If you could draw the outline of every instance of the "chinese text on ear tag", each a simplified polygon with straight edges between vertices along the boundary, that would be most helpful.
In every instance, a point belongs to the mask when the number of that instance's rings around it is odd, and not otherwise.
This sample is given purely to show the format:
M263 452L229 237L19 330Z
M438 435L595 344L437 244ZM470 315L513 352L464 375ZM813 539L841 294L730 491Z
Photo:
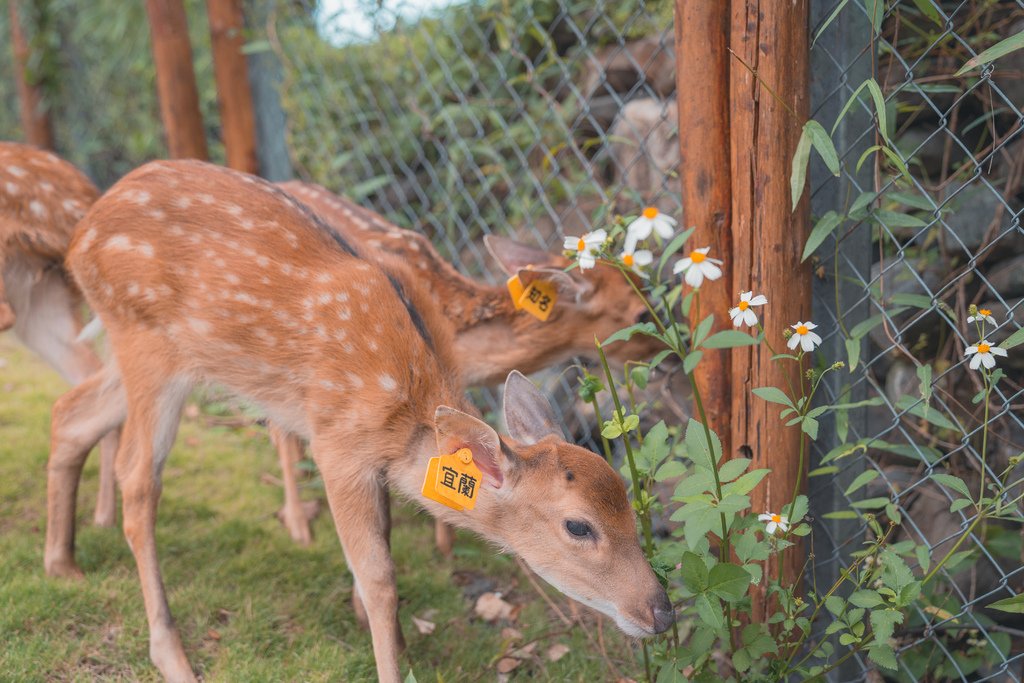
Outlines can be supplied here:
M528 285L522 283L517 274L508 279L507 285L514 304L517 310L525 310L532 315L542 321L546 321L553 309L557 299L556 287L553 282L542 280L535 280Z
M421 494L430 499L459 511L474 508L482 480L482 472L474 465L471 450L467 448L461 448L454 453L430 458Z

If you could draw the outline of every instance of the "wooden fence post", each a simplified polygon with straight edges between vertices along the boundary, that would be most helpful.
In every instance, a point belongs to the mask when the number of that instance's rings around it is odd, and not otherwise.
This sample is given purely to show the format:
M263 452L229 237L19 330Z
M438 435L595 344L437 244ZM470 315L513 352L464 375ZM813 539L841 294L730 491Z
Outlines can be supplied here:
M205 134L199 105L186 17L182 0L145 0L149 19L161 114L166 134L169 155L173 158L187 157L205 160L208 156Z
M27 142L45 149L53 149L54 143L52 122L44 104L41 90L37 83L30 82L27 71L30 49L23 33L18 12L18 0L8 0L11 38L15 69L15 77L20 103L20 117L24 136Z
M245 41L243 36L244 20L241 0L207 0L207 5L222 131L226 152L226 162L229 167L246 172L255 174L259 172L256 150L255 124L252 93L249 80L247 59L242 50Z
M722 279L715 281L706 281L701 288L699 318L715 314L714 332L731 326L728 313L736 294L731 275L733 271L731 220L731 190L729 143L729 56L728 52L729 14L720 3L706 0L675 0L675 40L679 127L681 196L684 220L683 227L696 226L691 242L695 247L711 246L710 256L724 260ZM725 460L732 457L731 421L731 353L724 350L706 352L694 373L710 426L721 438ZM699 321L692 315L694 325Z
M733 291L755 290L768 296L768 306L758 309L770 343L777 352L786 352L783 330L798 321L807 321L811 308L811 272L799 262L808 229L807 192L796 211L792 211L789 181L792 157L808 113L808 0L764 3L757 0L732 0L730 46L734 54L730 70L730 96L733 250ZM767 467L773 471L751 494L754 513L777 512L792 500L797 479L805 483L799 460L801 434L797 428L782 426L778 407L752 395L751 389L764 386L787 387L784 372L770 359L771 353L764 345L732 350L733 447L748 445L753 453L753 468ZM785 551L784 580L793 581L806 561L801 543ZM768 603L763 589L753 595L753 620L762 621ZM777 562L766 562L766 578L778 576ZM798 383L804 380L794 368L790 378Z

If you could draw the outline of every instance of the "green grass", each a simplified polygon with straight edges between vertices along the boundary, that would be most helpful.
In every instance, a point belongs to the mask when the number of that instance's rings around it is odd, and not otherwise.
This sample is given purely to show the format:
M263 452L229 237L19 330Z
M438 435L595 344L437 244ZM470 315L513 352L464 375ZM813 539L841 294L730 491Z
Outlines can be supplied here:
M370 637L356 623L349 603L352 585L336 536L326 514L316 519L313 547L294 546L273 514L281 502L280 490L261 481L262 474L277 475L276 457L260 427L211 427L203 416L184 422L165 470L158 533L161 562L170 602L192 665L206 681L360 681L376 679ZM42 566L50 405L67 388L52 371L6 335L0 335L0 681L160 680L148 657L147 629L134 562L120 529L99 529L90 525L97 484L96 457L90 455L79 494L77 558L87 578L80 582L46 578ZM396 508L393 544L401 599L400 616L409 647L402 659L403 672L412 668L421 682L495 680L497 655L538 638L537 650L512 673L513 680L595 681L639 674L635 650L606 620L602 630L590 613L582 625L569 629L553 615L513 561L474 538L460 534L455 559L444 560L433 547L432 521L408 504ZM513 624L489 624L475 617L463 586L488 580L521 610ZM431 635L418 634L411 616L426 616L438 626ZM555 663L542 654L556 642L569 646L570 653ZM502 637L502 627L512 625L524 635L512 646ZM545 587L564 613L570 613L567 600ZM618 672L608 666L599 641Z

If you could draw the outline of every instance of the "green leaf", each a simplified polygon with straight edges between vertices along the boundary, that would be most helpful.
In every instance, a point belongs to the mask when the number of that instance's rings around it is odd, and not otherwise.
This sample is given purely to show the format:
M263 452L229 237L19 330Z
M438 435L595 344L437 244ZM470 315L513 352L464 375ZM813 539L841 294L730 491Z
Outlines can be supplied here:
M924 295L919 295L907 293L896 293L890 299L892 304L900 306L908 306L926 310L931 308L933 303L931 297Z
M869 78L864 82L873 100L878 121L879 132L882 138L890 145L892 144L889 134L889 129L886 116L886 109L884 96L879 85L874 78ZM881 11L884 11L884 0L866 0L869 2L877 2L881 6ZM876 34L879 28L876 25Z
M884 609L880 610L873 610L869 617L876 640L880 642L888 641L892 637L895 625L902 623L904 618L902 612L892 609Z
M871 469L861 473L854 480L847 488L845 492L847 496L858 490L879 476L879 471Z
M713 314L708 316L700 322L695 331L693 337L693 344L698 347L710 331L714 321L714 317Z
M809 436L811 440L817 440L819 428L819 422L815 419L809 416L805 416L801 422L801 430Z
M728 563L720 563L711 568L708 578L708 586L707 590L722 599L730 602L734 602L744 597L751 582L751 575L741 567Z
M950 506L950 512L954 513L966 508L974 504L974 501L968 498L960 498L953 501Z
M640 417L636 414L632 414L625 417L622 424L622 428L623 432L628 432L636 430L639 424Z
M849 598L850 603L858 607L871 609L884 603L883 599L876 591L870 590L856 590Z
M758 339L738 330L726 330L714 334L709 337L700 345L704 348L709 349L723 349L755 345L759 343Z
M838 473L839 469L837 466L825 466L823 467L819 467L812 470L808 473L808 477L811 478L819 476L830 475Z
M742 458L738 458L723 463L719 470L719 480L722 482L730 482L738 477L746 471L750 464L750 459Z
M695 227L691 227L676 236L668 243L663 251L659 264L658 271L663 270L671 256L681 249L695 230Z
M683 369L685 374L691 374L700 361L703 355L703 351L697 350L686 355L683 360Z
M707 589L709 573L704 561L695 553L687 551L683 553L681 560L681 576L686 587L690 591L694 593L701 593Z
M413 671L410 668L410 670L405 678L403 683L418 683Z
M890 228L905 227L923 227L928 224L919 218L908 214L879 209L874 212L873 215L877 222L881 223Z
M966 498L972 498L971 493L966 483L961 479L953 475L942 473L932 473L930 478L940 484L957 492L962 494Z
M916 374L920 383L920 393L921 397L926 403L929 402L932 395L932 376L933 370L931 364L926 364L917 367Z
M817 221L808 238L801 259L801 263L811 256L814 252L834 230L844 222L845 217L834 211L829 211Z
M877 643L868 648L867 652L869 659L878 665L893 671L898 671L898 663L894 652L891 646L886 643Z
M600 434L607 439L614 439L622 434L621 426L615 420L606 420Z
M653 322L644 322L635 324L620 330L611 335L601 343L602 347L617 341L627 341L633 336L639 333L648 336L658 337L657 330Z
M861 350L861 340L858 338L849 338L844 340L844 344L848 355L848 366L850 373L853 373L858 364Z
M769 402L783 405L796 409L789 397L779 389L775 387L759 387L752 390L753 394Z
M1024 593L997 601L988 605L989 608L1010 613L1024 613Z
M1024 30L1007 38L997 43L966 62L964 66L956 72L955 76L960 76L974 68L987 64L1014 51L1024 48Z
M954 431L959 433L959 429L948 419L942 415L936 410L927 410L927 405L914 397L905 395L900 397L896 402L896 407L900 410L925 420L937 427Z
M746 473L741 476L734 482L729 483L723 486L723 493L740 494L745 495L754 489L764 478L770 471L770 469L758 469Z
M843 8L847 4L848 0L842 0L831 13L816 33L812 42L811 47L813 48L817 40L826 29L835 19Z
M391 184L393 179L388 175L384 175L369 179L346 189L347 195L357 201L364 199L378 190Z
M801 133L792 161L790 182L792 210L795 210L805 188L807 170L812 142L810 133L805 125Z
M699 616L703 623L719 632L724 626L724 616L720 605L717 600L712 601L706 594L699 594L695 600L695 605Z
M880 31L884 17L885 7L885 0L863 0L864 7L867 12L871 23L873 34L878 35Z
M656 482L661 482L676 478L681 477L687 473L687 468L683 463L677 460L670 460L659 467L654 478Z
M835 147L831 138L824 128L816 121L812 119L806 122L804 130L809 132L814 148L822 158L827 167L832 174L837 177L840 175L840 168L839 159Z
M940 27L944 26L944 22L939 12L934 5L932 0L912 0L916 8L926 17L930 19Z
M851 507L861 509L861 508L876 509L882 508L890 502L889 498L881 497L875 497L853 502L850 505Z
M998 347L1005 349L1009 349L1021 344L1024 343L1024 327L1017 330L1001 343Z
M696 420L692 419L687 424L684 440L688 456L697 466L709 469L716 466L721 457L721 443L714 431L709 429L711 437L711 448L709 453L704 426Z

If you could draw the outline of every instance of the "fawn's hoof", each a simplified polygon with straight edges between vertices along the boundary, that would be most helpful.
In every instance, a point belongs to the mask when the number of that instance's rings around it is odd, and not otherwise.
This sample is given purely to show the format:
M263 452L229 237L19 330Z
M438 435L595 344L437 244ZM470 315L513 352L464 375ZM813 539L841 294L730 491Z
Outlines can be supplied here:
M44 563L46 573L49 577L76 580L83 580L85 575L73 559L59 559L57 560L45 560Z
M304 546L311 545L313 537L310 522L318 516L322 507L319 500L304 501L298 506L298 510L293 512L290 508L284 507L277 512L277 517L286 528L291 538L297 543Z

